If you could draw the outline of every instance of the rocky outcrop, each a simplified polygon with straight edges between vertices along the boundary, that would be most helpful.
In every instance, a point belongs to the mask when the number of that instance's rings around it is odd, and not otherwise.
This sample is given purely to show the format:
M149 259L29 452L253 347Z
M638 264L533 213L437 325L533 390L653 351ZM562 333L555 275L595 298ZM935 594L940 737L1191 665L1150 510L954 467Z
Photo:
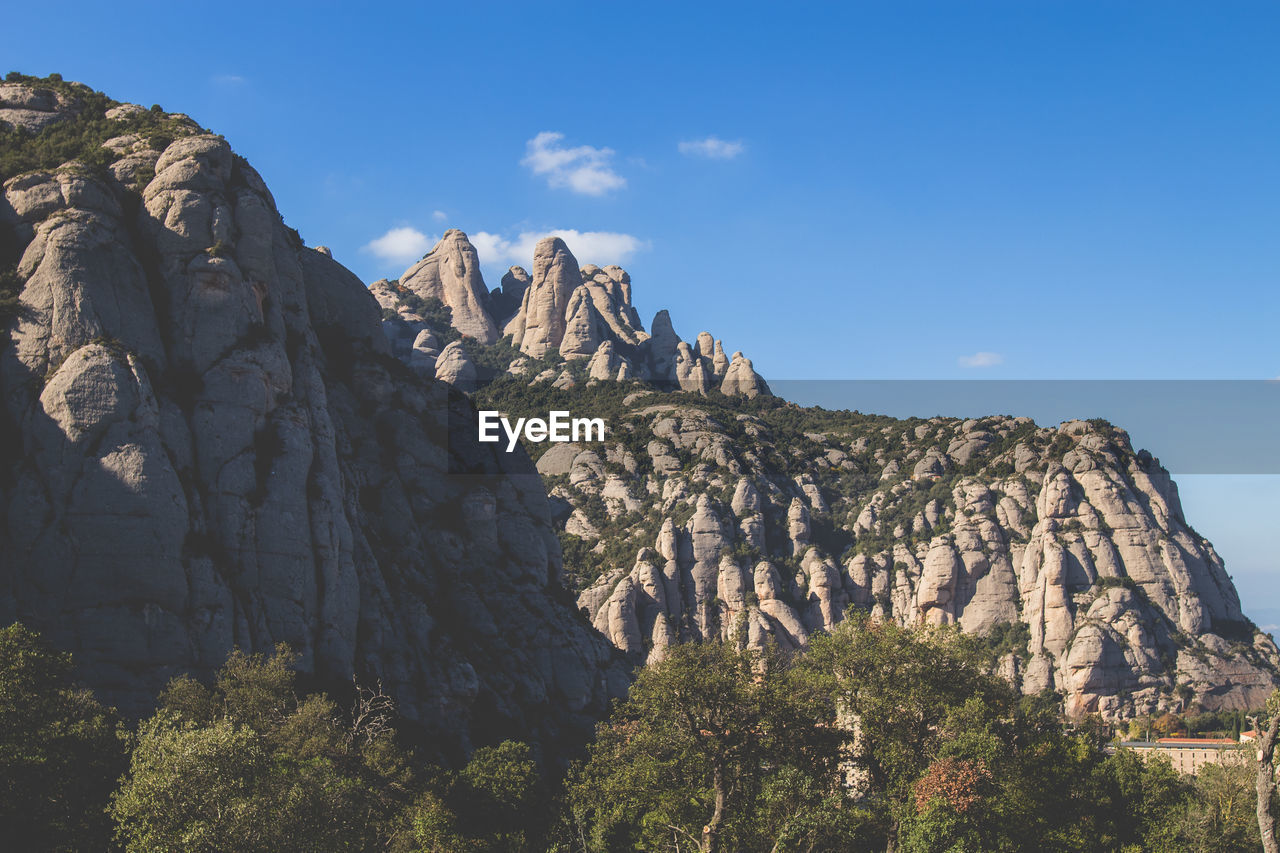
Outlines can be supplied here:
M531 283L528 272L519 266L513 266L502 276L500 287L490 292L490 305L496 326L501 330L509 323L521 306L524 295Z
M711 360L712 375L718 381L723 381L731 365L730 359L726 356L720 340L715 340ZM740 353L735 353L735 355L740 355Z
M261 177L218 136L192 135L168 144L143 192L74 168L29 174L5 182L0 219L8 244L17 246L21 307L0 348L0 392L6 438L0 464L0 621L21 620L76 656L86 682L128 713L140 714L168 679L181 671L209 677L233 647L259 652L286 641L299 652L301 669L331 684L379 680L447 757L463 755L477 738L532 737L547 743L588 728L627 683L613 651L556 596L561 556L542 482L527 458L477 443L472 404L443 382L424 381L392 357L371 290L326 254L306 248L284 224ZM428 351L433 342L417 334L413 352Z
M471 337L484 344L493 344L499 337L498 329L487 308L488 292L480 271L478 254L465 233L457 229L450 229L424 258L407 270L400 278L400 285L423 299L437 299L452 310L452 326L463 335Z
M461 231L450 230L432 252L395 282L380 279L369 286L384 311L384 329L395 355L420 372L429 360L413 343L423 330L443 331L415 312L416 301L405 296L438 299L452 310L452 328L486 346L496 341L499 326L520 355L513 357L505 347L489 353L488 364L496 354L506 361L505 367L483 368L467 380L468 391L500 375L526 377L531 384L549 383L559 388L570 388L584 377L570 369L547 365L533 371L531 359L587 360L587 381L643 381L664 388L680 388L704 394L717 389L728 395L757 396L770 393L766 384L740 352L727 358L722 343L703 331L692 346L679 340L666 311L659 311L654 320L652 336L644 330L632 301L631 276L619 266L578 265L568 246L559 238L546 238L536 246L533 276L514 266L504 275L501 288L485 295L475 250Z
M424 377L434 377L436 373L436 364L441 352L440 344L435 334L429 330L423 328L415 338L411 349L410 367Z
M51 124L71 118L79 112L82 106L78 99L62 91L46 87L0 82L0 122L35 134Z
M522 353L538 358L555 349L566 359L591 357L606 339L619 345L633 347L648 339L630 302L630 278L620 267L612 266L602 269L592 264L580 269L568 248L560 238L547 238L539 243L535 251L533 280L525 291L519 311L504 329Z
M599 381L617 380L621 381L627 378L627 374L630 368L629 363L615 352L613 341L606 340L602 343L592 356L588 366L588 376L590 380Z
M474 390L476 384L477 374L476 366L459 341L453 341L442 350L436 360L434 376L437 380L448 383L464 391Z
M562 239L551 236L540 241L535 248L533 272L530 285L525 292L519 312L502 332L511 336L514 344L523 354L538 358L558 349L564 337L567 323L567 311L572 293L581 285L581 276L577 262Z
M686 342L681 341L677 346L673 370L676 382L680 390L697 393L705 395L711 386L711 378L704 362Z
M564 334L559 346L559 354L567 360L587 358L594 354L607 338L610 329L596 307L586 287L580 287L573 291L566 312L566 321Z
M735 352L732 360L724 370L720 387L723 394L730 395L741 395L750 398L769 394L768 386L754 369L751 360L746 358L739 352ZM719 348L719 341L715 343ZM723 350L719 353L723 357Z
M639 515L614 514L595 534L601 550L635 542L635 566L605 566L597 582L584 586L578 601L616 645L635 660L657 660L669 643L718 639L754 646L804 647L812 633L831 629L851 606L903 624L954 625L992 641L992 666L1029 694L1048 689L1064 693L1069 714L1099 713L1111 720L1190 707L1241 709L1260 705L1279 682L1280 652L1248 619L1214 549L1187 526L1171 478L1148 453L1133 451L1125 432L1100 422L1070 422L1041 429L1026 418L909 421L815 412L810 429L805 411L788 406L746 414L710 400L705 408L651 394L628 399L630 411L612 426L638 454L619 484L639 500ZM556 488L568 505L586 507L603 495L599 482L583 479ZM663 597L640 594L645 564L662 567ZM692 346L681 343L680 358L692 369L699 361ZM650 630L661 623L671 627L661 646Z
M647 358L649 369L648 375L655 380L664 381L675 378L675 365L681 340L674 330L668 311L662 309L655 316L651 326L652 334L650 339L643 348Z
M618 266L611 266L601 269L590 263L581 269L583 284L581 290L585 290L597 312L607 325L609 338L622 345L636 346L648 337L644 332L635 309L630 305L630 276Z

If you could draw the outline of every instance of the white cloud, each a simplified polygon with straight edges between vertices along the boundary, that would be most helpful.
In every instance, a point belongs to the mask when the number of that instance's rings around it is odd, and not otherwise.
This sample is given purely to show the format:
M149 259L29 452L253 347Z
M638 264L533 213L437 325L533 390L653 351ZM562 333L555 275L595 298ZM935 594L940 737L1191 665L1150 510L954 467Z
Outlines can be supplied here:
M444 211L439 210L435 210L432 214L432 218L436 221L443 222L447 220L448 216Z
M980 351L970 355L959 357L958 362L961 366L969 368L985 368L999 365L1004 362L1004 356L998 353L986 351Z
M246 78L240 75L230 74L219 74L213 76L211 79L214 84L225 86L237 86L242 85L248 82Z
M726 141L714 136L710 136L703 139L697 140L682 141L677 145L681 154L712 159L734 159L745 151L745 145L740 141Z
M469 234L469 239L476 248L482 264L519 265L530 267L536 244L545 237L557 236L563 239L580 264L594 263L598 265L622 264L637 252L649 248L649 242L625 233L597 231L582 232L572 229L552 229L544 231L525 231L512 238L484 231Z
M414 228L405 226L391 229L381 236L368 243L360 250L372 254L383 262L409 264L419 259L429 251L434 244L434 239Z
M580 194L599 196L626 186L626 180L611 169L610 162L615 152L608 148L597 148L586 145L568 148L558 144L565 138L561 132L542 132L527 142L527 154L520 162L536 175L546 176L549 186L556 188L563 187Z

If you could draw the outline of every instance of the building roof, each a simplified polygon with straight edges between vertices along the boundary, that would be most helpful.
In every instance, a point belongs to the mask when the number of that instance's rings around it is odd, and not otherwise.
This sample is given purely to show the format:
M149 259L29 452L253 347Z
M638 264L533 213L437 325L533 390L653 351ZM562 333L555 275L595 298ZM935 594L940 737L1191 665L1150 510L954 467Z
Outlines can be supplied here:
M1238 743L1229 739L1214 738L1210 739L1174 738L1165 738L1157 741L1125 741L1121 743L1122 748L1137 749L1162 750L1187 749L1204 749L1219 750L1240 747Z
M1185 746L1189 747L1222 745L1236 745L1236 741L1230 738L1182 738L1170 737L1168 738L1159 738L1155 743L1176 746Z

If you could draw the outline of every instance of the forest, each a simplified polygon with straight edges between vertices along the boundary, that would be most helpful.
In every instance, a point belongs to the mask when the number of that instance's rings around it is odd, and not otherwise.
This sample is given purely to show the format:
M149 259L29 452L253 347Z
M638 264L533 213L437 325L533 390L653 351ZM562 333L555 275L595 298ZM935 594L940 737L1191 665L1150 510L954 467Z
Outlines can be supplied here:
M663 661L639 671L632 689L572 760L545 760L538 745L506 740L478 746L462 766L433 764L379 686L354 684L347 704L300 688L295 655L283 644L269 654L232 653L210 684L180 675L157 697L155 713L139 721L126 720L74 683L74 662L18 623L0 631L0 830L13 849L37 851L625 851L1250 851L1261 848L1253 755L1205 767L1196 777L1180 776L1165 759L1147 760L1116 745L1121 735L1095 718L1064 724L1055 695L1022 697L989 671L985 647L956 630L906 628L855 614L798 656L713 643L674 646ZM1276 715L1279 693L1257 723Z

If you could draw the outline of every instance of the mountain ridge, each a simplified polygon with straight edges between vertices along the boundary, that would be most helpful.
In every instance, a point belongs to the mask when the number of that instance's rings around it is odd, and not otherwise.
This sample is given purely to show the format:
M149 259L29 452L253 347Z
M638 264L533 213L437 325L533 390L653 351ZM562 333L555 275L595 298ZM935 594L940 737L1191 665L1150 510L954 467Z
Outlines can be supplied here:
M1015 418L903 420L800 408L774 398L748 359L705 332L682 341L665 310L645 330L632 305L632 280L619 266L581 265L559 237L538 243L532 273L514 266L492 292L484 284L474 247L455 229L396 282L364 283L285 224L261 176L223 140L181 115L116 102L77 84L18 77L0 86L4 191L0 256L10 343L0 351L6 453L0 461L0 619L21 619L76 655L90 684L133 714L176 672L211 673L233 645L255 652L289 641L304 671L331 682L377 677L448 751L508 736L553 743L581 738L627 686L630 666L657 658L673 642L715 639L802 647L809 634L835 626L851 605L906 624L954 623L992 638L993 664L1028 692L1061 691L1071 712L1121 717L1189 706L1247 708L1278 682L1276 645L1245 618L1218 554L1186 524L1168 473L1109 425L1073 421L1052 430ZM610 414L615 432L603 447L532 448L509 456L476 441L475 404L544 413L555 398Z
M163 113L129 108L76 85L53 81L71 107L40 131L0 130L7 162L65 157L67 148L47 145L55 132L80 142L86 158L5 175L0 215L16 299L0 360L0 381L7 435L0 491L0 621L20 620L75 655L87 683L127 714L141 715L170 676L184 671L208 678L234 646L255 653L287 641L299 655L299 669L329 685L378 680L397 698L402 714L431 734L432 748L454 757L506 736L555 745L579 743L627 683L627 669L559 591L560 554L540 480L526 457L477 443L474 406L447 383L423 380L390 355L376 300L360 280L285 225L263 180L223 139ZM177 138L132 132L141 113L169 121ZM7 86L40 88L24 78Z

